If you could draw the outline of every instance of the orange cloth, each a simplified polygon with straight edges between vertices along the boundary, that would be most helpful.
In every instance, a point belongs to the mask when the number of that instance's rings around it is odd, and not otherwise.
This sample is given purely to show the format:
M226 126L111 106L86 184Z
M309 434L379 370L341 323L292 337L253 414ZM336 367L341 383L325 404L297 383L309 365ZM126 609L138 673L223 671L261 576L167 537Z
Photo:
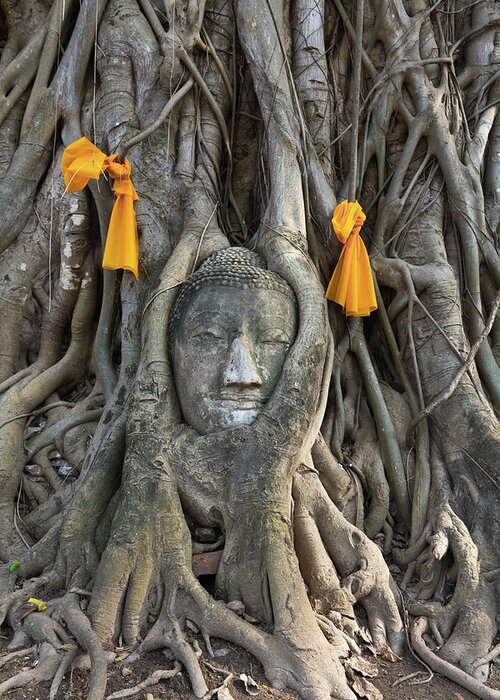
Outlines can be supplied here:
M373 311L378 308L377 304L369 258L365 245L359 233L366 217L359 203L345 200L336 207L332 219L332 224L336 235L339 241L344 244L340 257L329 284L326 293L327 298L342 305L347 316L367 316Z
M131 169L130 162L126 158L123 164L117 162L118 154L107 156L86 138L82 137L67 147L64 151L62 159L62 170L68 192L82 191L90 179L98 179L106 170L114 181L113 188L116 198L109 224L102 264L105 269L125 269L131 271L138 279L138 239L136 218L133 203L139 199L130 178Z

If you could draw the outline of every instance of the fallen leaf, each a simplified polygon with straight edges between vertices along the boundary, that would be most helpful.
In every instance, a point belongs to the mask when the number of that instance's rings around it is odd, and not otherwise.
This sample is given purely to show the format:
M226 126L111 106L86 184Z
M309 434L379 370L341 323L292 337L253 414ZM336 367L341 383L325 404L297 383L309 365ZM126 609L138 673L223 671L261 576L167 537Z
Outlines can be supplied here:
M121 673L122 677L127 677L133 674L133 672L130 668L126 667L122 667L124 668L121 668Z
M12 618L14 623L18 624L26 617L30 614L38 610L38 604L29 602L26 602L21 604L16 607L12 614Z
M185 623L187 628L194 632L194 633L198 633L199 631L199 629L191 620L187 619Z
M372 642L372 638L369 632L366 628L362 627L359 627L356 631L357 635L365 642L369 644L373 643Z
M228 648L224 648L215 649L213 653L214 658L219 658L227 655L230 651Z
M248 675L243 673L244 674L240 674L239 679L244 683L246 692L252 695L257 695L259 692L259 688L258 684L254 681L252 677Z
M345 662L347 667L348 666L355 671L369 678L373 678L378 676L378 669L376 665L360 655L356 655L351 657Z
M234 700L233 697L230 692L226 686L222 686L218 689L217 694L217 700Z
M40 465L36 464L29 464L24 467L24 472L30 476L39 477L43 475L43 471Z
M342 615L339 611L332 610L328 612L327 616L334 625L340 628L341 628L342 624Z
M388 645L384 645L376 652L386 660L392 663L395 663L402 660L398 655L396 655Z
M360 697L364 697L368 700L383 700L383 696L381 692L369 681L365 678L361 677L357 677L352 685L353 689Z
M228 609L236 613L237 615L242 616L245 611L245 605L242 601L238 600L234 600L227 603L226 606Z

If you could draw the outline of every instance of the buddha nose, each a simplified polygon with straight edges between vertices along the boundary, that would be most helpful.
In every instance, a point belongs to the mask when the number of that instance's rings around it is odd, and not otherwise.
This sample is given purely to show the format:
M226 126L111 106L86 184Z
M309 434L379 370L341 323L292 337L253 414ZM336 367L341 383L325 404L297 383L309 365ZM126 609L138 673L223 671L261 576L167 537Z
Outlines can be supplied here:
M237 337L231 343L228 354L227 363L224 372L224 384L227 386L261 386L263 381L257 365L253 356L249 342L245 339L241 337Z

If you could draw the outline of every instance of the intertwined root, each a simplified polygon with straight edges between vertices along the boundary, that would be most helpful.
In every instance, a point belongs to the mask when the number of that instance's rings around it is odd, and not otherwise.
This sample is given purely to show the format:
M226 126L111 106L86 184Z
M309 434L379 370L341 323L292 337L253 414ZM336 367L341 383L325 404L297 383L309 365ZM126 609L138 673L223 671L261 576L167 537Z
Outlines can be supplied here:
M438 656L429 649L422 636L427 632L431 632L431 628L426 618L420 617L415 620L412 624L410 633L412 645L419 657L434 671L454 681L473 693L483 700L500 700L500 691L485 686L481 681L476 679L453 664Z
M371 634L375 645L381 647L388 643L398 654L404 642L402 623L393 594L389 571L377 546L362 532L346 520L329 498L320 481L313 472L298 472L295 478L293 491L295 506L294 519L296 531L306 534L306 538L296 537L296 546L304 577L313 594L320 591L324 594L320 600L335 600L340 604L332 607L352 616L352 606L358 602L362 604L367 614ZM322 568L310 566L320 561L324 564Z
M152 547L156 526L164 532L166 523L144 518L140 537L130 538L123 527L119 531L121 540L115 539L103 557L101 572L106 572L106 584L101 590L102 574L95 579L91 613L94 626L105 639L127 632L132 644L153 614L156 621L128 660L132 661L152 649L168 648L187 671L196 697L202 698L208 691L198 657L184 633L187 620L201 631L210 654L212 635L241 645L261 661L268 679L275 687L295 689L305 700L325 700L332 695L343 700L353 700L340 659L357 647L356 642L333 624L325 614L335 609L348 618L353 617L353 605L363 605L374 645L383 649L388 644L399 653L403 638L401 622L391 588L390 576L379 549L359 530L348 522L331 501L314 471L305 469L296 473L293 488L294 507L293 520L297 558L286 542L290 524L274 513L239 512L239 521L248 520L247 527L228 536L219 574L220 588L243 600L249 593L234 572L260 572L261 585L255 599L272 588L273 596L260 611L270 624L264 627L245 620L206 592L191 571L191 539L177 492L169 479L156 489L157 502L148 501L149 512L162 512L178 534L177 545L170 540L162 558ZM474 624L472 609L483 625L481 601L485 602L485 614L492 609L491 586L485 588L479 577L478 552L464 526L450 508L441 509L433 531L428 531L428 569L431 580L435 565L452 553L457 572L455 595L447 606L431 602L411 605L412 612L426 616L411 630L413 644L429 665L488 700L498 700L498 694L451 665L460 661L452 654L463 637L457 627ZM35 681L51 679L54 695L63 677L85 649L91 669L91 699L104 698L107 657L79 604L77 594L68 594L51 606L51 618L45 613L33 613L15 624L17 643L39 643L39 662L36 668L18 674L0 686L0 692ZM449 637L438 657L426 647L422 635L427 632L442 642ZM114 609L110 609L107 590L121 585ZM474 652L476 656L490 640L487 629ZM310 609L301 575L309 587L316 614ZM252 527L255 540L248 549L248 527ZM240 568L234 564L238 556L247 562Z
M417 542L412 546L395 554L395 559L400 566L407 565L416 560L419 567L419 581L415 598L408 603L408 611L419 618L412 629L412 638L418 654L428 661L431 668L443 674L477 693L482 697L489 697L490 690L482 685L488 678L490 658L488 654L492 639L495 635L497 602L494 577L488 576L489 546L485 541L480 551L463 522L446 500L437 507L431 508L429 524ZM424 633L435 643L436 653L427 647L422 637ZM444 604L447 584L454 584L453 594L450 600Z

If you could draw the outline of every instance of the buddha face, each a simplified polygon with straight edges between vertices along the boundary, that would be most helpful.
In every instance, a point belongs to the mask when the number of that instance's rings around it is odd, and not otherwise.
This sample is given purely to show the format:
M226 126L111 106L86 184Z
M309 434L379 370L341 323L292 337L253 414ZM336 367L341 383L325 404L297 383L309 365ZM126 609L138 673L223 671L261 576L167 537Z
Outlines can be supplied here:
M202 288L194 293L178 323L173 341L172 354L174 377L182 411L186 422L203 435L254 422L261 408L269 398L281 373L287 352L296 335L296 310L292 301L279 291L254 288L223 287L214 284Z

